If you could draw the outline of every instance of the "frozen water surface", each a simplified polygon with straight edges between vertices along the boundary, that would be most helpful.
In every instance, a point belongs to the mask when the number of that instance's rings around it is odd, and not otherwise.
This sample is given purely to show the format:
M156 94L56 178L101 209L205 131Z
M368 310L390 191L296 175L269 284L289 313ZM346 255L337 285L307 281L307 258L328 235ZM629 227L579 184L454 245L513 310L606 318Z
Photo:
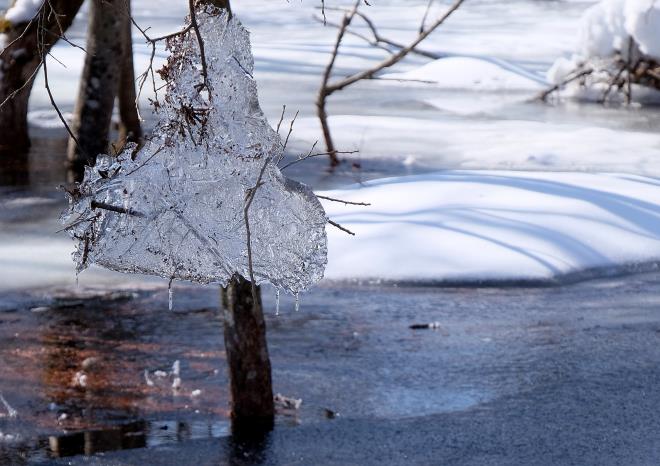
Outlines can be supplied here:
M648 435L659 430L657 413L660 358L658 306L660 276L656 273L585 282L573 286L536 288L452 288L320 286L307 293L300 313L293 312L294 297L284 297L280 316L275 317L274 289L264 291L275 391L304 401L297 417L281 416L265 452L265 464L275 464L297 453L304 463L341 464L340 458L365 458L359 464L374 464L384 450L394 457L422 458L425 453L456 459L496 453L512 462L533 456L562 465L561 457L592 459L594 464L616 464L626 452L643 461L654 456ZM11 462L128 448L163 447L173 457L158 464L177 464L177 456L203 438L228 436L228 390L217 289L179 286L176 311L167 313L167 290L164 286L114 290L81 288L49 289L7 294L0 315L0 360L4 361L0 391L18 414L16 418L0 417L0 431L17 439L0 443L0 459ZM213 440L195 453L224 465L229 453L217 453L223 441ZM86 387L73 385L74 375L82 370L87 376ZM180 390L173 391L174 362L179 361ZM409 325L439 322L434 330L410 330ZM116 464L111 457L93 459L91 464ZM418 450L409 445L413 438L428 446ZM122 460L134 465L139 452ZM148 370L152 386L144 380L144 370ZM176 451L170 447L174 442L184 442ZM339 415L328 420L326 409ZM543 450L546 441L554 444L551 450ZM161 459L158 448L148 453ZM329 453L327 441L338 448ZM476 441L484 450L472 450ZM571 436L562 434L569 425Z

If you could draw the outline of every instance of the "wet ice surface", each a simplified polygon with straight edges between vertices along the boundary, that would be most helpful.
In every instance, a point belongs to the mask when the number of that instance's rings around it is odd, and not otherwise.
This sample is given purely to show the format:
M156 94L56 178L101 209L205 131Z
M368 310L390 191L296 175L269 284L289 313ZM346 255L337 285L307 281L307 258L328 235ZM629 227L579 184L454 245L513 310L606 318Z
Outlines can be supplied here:
M275 391L304 401L297 417L279 417L274 436L307 436L308 442L316 442L319 430L355 432L367 451L376 447L368 442L398 442L408 438L391 432L390 426L429 422L427 435L445 435L441 427L450 421L476 422L487 413L500 423L501 434L485 433L486 442L511 446L508 436L516 432L518 443L534 445L536 432L525 433L525 422L543 425L546 410L555 413L548 422L574 426L575 441L594 442L618 434L618 454L634 445L638 455L648 452L635 442L639 435L658 435L658 423L638 420L657 413L656 384L660 382L660 318L659 314L660 273L606 279L557 288L452 288L322 286L303 296L300 313L294 311L294 298L282 297L279 317L275 317L275 293L272 287L264 290ZM216 289L180 286L175 289L176 312L168 312L165 286L130 289L46 289L5 296L0 313L0 362L3 367L0 392L19 415L14 419L0 416L0 432L11 437L0 444L0 459L14 462L72 454L185 442L178 452L185 452L188 440L229 436L227 380ZM294 453L277 444L263 454L281 460ZM172 390L172 364L180 360L181 389ZM410 330L410 324L439 322L435 330ZM385 437L375 439L360 430L362 425ZM298 448L312 459L315 450L303 444ZM475 436L481 427L453 435ZM333 420L326 419L326 408L340 415ZM458 442L462 457L469 457L467 446ZM608 425L611 416L619 416L616 425ZM211 442L208 455L218 454ZM154 385L146 384L145 369ZM79 372L87 376L83 387Z

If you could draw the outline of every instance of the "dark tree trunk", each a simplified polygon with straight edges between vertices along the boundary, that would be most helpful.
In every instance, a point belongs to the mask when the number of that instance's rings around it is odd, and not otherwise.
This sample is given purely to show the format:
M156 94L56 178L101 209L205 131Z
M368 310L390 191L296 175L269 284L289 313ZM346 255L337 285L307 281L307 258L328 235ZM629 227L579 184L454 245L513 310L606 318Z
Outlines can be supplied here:
M69 167L75 180L81 180L85 165L94 165L97 155L108 152L110 127L114 103L119 87L123 49L122 32L128 19L125 9L125 3L121 0L91 0L85 63L81 80L79 93L71 129L78 140L78 144L70 140L68 153Z
M6 44L10 44L0 54L0 103L5 102L0 111L0 153L11 154L23 152L29 147L29 141L27 120L28 102L34 79L41 64L41 54L45 55L70 26L84 0L51 0L42 7L37 18L30 22L19 24L11 24L3 21L0 27L0 32L6 33ZM43 35L39 33L38 22L44 29Z
M139 117L137 109L133 55L132 38L132 24L129 18L123 22L122 39L123 53L121 67L121 73L118 92L118 104L120 117L119 138L120 147L127 142L134 142L140 144L142 139L142 131ZM128 13L130 15L130 2L127 3Z
M272 389L271 368L266 339L266 329L260 294L257 294L257 302L253 302L251 283L240 276L235 276L223 292L224 316L224 338L231 385L232 403L232 416L239 425L246 422L267 427L273 424L274 406Z

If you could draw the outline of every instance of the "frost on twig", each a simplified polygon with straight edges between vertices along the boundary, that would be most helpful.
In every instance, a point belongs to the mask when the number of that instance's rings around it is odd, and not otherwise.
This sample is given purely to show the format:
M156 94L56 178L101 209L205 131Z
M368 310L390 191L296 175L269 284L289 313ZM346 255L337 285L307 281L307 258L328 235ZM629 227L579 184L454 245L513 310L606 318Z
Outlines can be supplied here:
M204 283L226 284L236 272L259 283L267 281L293 293L304 290L323 276L327 252L325 227L327 219L321 204L307 186L285 178L275 164L283 152L283 142L269 125L259 105L248 33L236 19L213 7L199 6L195 14L202 42L190 28L168 40L169 60L160 73L167 85L165 100L155 106L158 123L151 138L139 152L129 146L116 158L100 156L94 168L87 167L83 182L69 193L70 207L61 217L78 246L73 255L79 272L94 263L116 271L149 274ZM204 75L199 58L201 42L205 48L206 66ZM249 234L245 226L249 208Z

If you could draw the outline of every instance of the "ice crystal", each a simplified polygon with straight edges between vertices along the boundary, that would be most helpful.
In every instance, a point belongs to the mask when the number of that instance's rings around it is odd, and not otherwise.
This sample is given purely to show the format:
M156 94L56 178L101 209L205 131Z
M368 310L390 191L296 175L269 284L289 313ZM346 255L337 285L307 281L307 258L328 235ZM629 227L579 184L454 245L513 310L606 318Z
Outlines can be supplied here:
M297 294L323 277L327 252L325 228L327 219L322 206L308 187L283 176L276 164L283 151L281 138L269 125L259 105L248 33L236 19L213 7L205 6L196 10L207 66L207 79L203 75L199 43L193 30L168 41L169 60L160 73L168 84L163 102L155 105L158 122L151 138L140 151L128 146L118 157L98 156L95 167L87 167L83 182L70 193L70 205L62 220L77 244L73 257L79 272L94 263L116 271L157 275L165 278L224 284L236 273L249 278L248 247L244 210L248 194L263 174L248 212L255 279Z

